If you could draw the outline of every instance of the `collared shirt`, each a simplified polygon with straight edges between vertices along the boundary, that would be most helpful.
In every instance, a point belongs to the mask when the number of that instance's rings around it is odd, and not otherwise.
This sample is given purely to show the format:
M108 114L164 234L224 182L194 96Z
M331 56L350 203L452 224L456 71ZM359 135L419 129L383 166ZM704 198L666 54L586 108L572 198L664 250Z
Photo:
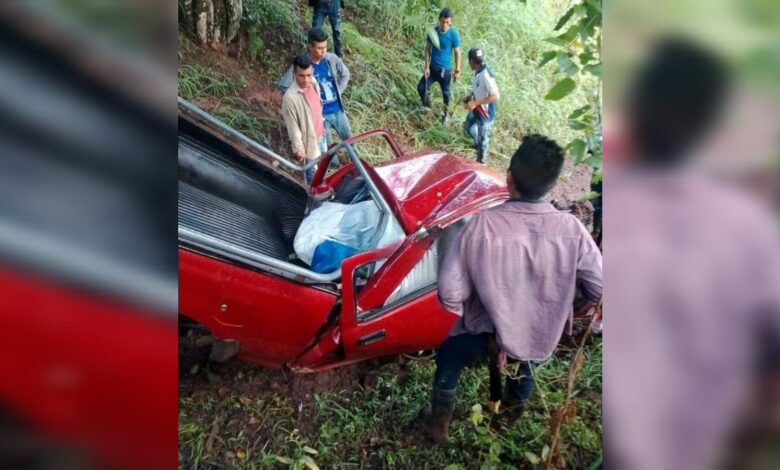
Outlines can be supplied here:
M440 47L438 48L434 46L430 39L426 36L426 41L430 46L431 50L430 63L430 69L440 69L452 71L452 57L453 49L460 47L460 40L459 35L454 27L450 27L446 33L442 33L438 24L435 29L439 39Z
M477 214L457 236L439 268L438 277L439 299L444 309L463 317L452 333L459 328L472 334L495 330L498 344L510 357L521 360L543 360L549 357L557 344L566 325L571 326L575 288L579 284L585 297L592 301L600 300L602 289L602 256L587 230L574 215L556 210L550 203L508 202Z
M323 109L324 105L318 94L315 86L312 84L302 91L304 94L311 111L317 137L322 138L325 134L323 118Z

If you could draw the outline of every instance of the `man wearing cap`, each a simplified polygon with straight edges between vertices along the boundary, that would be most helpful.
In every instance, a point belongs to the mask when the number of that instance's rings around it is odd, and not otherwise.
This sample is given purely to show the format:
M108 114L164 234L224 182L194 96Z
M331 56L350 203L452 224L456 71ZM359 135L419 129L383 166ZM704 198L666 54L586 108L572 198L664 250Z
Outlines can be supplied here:
M468 113L464 125L464 132L472 138L477 152L477 162L484 163L488 153L489 139L496 110L496 103L499 98L499 93L496 81L486 65L483 49L471 48L468 54L469 65L475 72L471 91L463 104Z
M456 81L460 74L460 39L458 33L452 25L452 12L449 8L445 8L440 11L438 27L433 27L426 37L426 41L423 76L418 83L418 92L426 110L430 112L430 88L433 82L439 83L443 93L444 109L441 118L442 123L446 122L449 104L452 96L450 84L453 77ZM453 54L455 65L453 72Z

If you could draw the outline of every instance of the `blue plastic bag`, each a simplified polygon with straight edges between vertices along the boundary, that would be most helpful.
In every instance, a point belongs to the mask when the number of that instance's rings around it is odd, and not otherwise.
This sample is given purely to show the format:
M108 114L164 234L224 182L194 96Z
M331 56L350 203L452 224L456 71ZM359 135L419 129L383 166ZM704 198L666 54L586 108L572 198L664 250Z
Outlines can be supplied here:
M325 240L316 247L312 260L311 270L318 273L329 273L339 269L343 260L357 253L358 249L349 246L341 243L330 240Z

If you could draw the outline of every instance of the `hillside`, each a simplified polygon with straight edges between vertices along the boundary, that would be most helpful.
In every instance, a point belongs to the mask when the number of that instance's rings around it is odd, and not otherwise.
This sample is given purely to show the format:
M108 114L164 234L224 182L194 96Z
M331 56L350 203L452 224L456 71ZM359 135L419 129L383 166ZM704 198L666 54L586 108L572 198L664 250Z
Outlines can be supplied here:
M424 114L415 88L421 74L424 43L423 30L434 24L439 8L435 2L396 0L379 2L368 0L350 0L343 12L342 35L345 46L344 62L350 67L352 78L345 94L345 109L355 133L378 128L390 129L406 150L441 149L472 158L474 153L469 140L461 131L466 112L461 106L451 105L454 116L444 125L438 124L437 113ZM491 70L496 76L501 95L492 137L488 165L503 172L522 135L535 132L549 135L564 146L575 135L568 125L567 116L585 102L587 95L596 92L596 80L581 87L564 100L556 102L544 101L543 96L553 83L551 63L538 69L539 57L551 47L545 40L569 3L557 0L524 4L517 0L491 1L486 9L481 2L454 1L446 3L455 11L454 24L462 37L463 77L453 84L454 102L459 102L469 89L471 77L465 54L469 47L478 46L485 50ZM281 97L275 87L291 56L305 47L305 33L311 22L311 10L305 1L245 0L245 33L222 51L199 47L184 34L180 35L179 94L281 154L289 156L286 133L279 113ZM590 169L567 161L559 185L549 196L565 207L589 188ZM432 97L435 112L440 112L442 106L440 88L433 86ZM331 33L327 22L325 31Z

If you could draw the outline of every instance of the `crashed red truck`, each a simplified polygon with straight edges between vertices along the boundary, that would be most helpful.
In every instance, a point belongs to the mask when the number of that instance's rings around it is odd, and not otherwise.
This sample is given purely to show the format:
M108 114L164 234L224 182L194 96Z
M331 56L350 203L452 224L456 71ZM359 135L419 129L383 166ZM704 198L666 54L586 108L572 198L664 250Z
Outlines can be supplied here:
M323 156L310 188L282 167L300 172L300 168L181 99L179 103L179 313L183 333L192 329L207 333L206 343L212 342L212 357L219 360L237 354L240 358L274 368L285 367L297 372L315 372L372 358L435 348L445 339L457 317L443 310L437 300L435 268L455 233L472 213L500 204L508 198L503 175L473 161L444 152L427 150L405 155L390 134L380 130L363 133L331 147ZM359 190L375 203L381 214L374 247L345 259L337 271L317 274L294 256L293 241L305 214L324 201L348 203ZM381 148L390 156L382 163L373 165L359 155L366 149L375 153ZM337 171L327 169L332 158L338 158L343 164Z

